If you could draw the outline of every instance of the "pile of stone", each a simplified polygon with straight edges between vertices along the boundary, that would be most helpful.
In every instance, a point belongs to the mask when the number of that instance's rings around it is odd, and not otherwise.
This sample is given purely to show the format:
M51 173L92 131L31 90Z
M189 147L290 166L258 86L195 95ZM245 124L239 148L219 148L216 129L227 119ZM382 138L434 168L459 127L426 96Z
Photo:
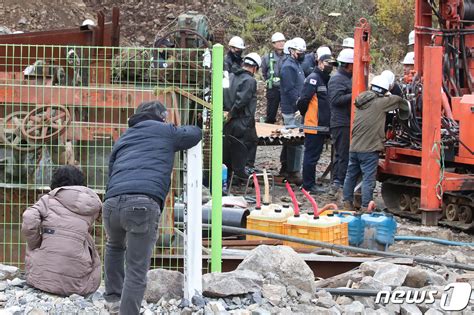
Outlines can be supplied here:
M283 246L259 246L251 252L235 271L223 273L212 273L203 275L203 294L195 296L189 301L183 297L183 275L176 271L157 269L149 271L147 289L141 310L141 314L234 314L238 315L277 314L346 314L350 315L367 314L443 314L440 305L440 298L446 284L454 282L469 282L474 286L474 274L470 273L461 274L445 268L432 269L419 266L414 267L383 262L372 261L361 264L360 268L327 279L315 280L313 272L304 261L293 249ZM0 265L0 314L28 314L32 315L53 314L107 314L102 287L95 293L87 297L78 296L60 297L48 294L27 286L15 267ZM375 297L347 296L338 296L329 294L330 288L347 288L371 290L410 290L414 288L418 290L437 290L434 303L409 304L375 303ZM474 314L474 304L470 303L467 308L458 314Z

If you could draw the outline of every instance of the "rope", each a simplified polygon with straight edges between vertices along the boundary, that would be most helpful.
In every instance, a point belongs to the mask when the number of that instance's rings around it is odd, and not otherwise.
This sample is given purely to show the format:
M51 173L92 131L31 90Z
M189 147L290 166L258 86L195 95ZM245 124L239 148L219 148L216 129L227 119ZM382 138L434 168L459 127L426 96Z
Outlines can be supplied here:
M438 160L437 158L437 162L440 167L440 172L439 179L435 187L436 193L437 198L442 201L443 191L442 183L444 179L445 169L444 145L440 142L435 142L433 145L431 152L437 151L439 158Z

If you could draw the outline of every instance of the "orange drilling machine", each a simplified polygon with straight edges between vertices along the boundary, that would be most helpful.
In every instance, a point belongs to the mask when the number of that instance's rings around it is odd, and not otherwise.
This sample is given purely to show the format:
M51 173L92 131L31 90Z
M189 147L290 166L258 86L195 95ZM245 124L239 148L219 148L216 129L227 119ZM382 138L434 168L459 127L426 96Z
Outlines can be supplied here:
M385 204L389 211L405 217L420 218L424 225L433 225L442 224L465 230L473 229L474 191L474 36L474 0L415 0L415 57L414 76L401 84L405 99L409 102L413 116L406 122L398 121L396 117L390 124L385 149L379 163L378 179L382 184L382 194ZM365 19L361 19L355 30L355 53L353 79L353 99L368 87L368 81L370 58L370 27Z

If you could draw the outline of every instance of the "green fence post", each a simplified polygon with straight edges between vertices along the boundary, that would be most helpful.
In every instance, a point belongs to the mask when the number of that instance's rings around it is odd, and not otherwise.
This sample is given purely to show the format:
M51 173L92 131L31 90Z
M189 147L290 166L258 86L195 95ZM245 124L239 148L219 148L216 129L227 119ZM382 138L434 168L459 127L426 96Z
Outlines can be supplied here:
M211 272L221 272L222 240L222 160L223 150L222 146L223 132L223 89L222 85L223 77L223 46L220 44L215 44L212 50L212 170L212 220L211 243Z

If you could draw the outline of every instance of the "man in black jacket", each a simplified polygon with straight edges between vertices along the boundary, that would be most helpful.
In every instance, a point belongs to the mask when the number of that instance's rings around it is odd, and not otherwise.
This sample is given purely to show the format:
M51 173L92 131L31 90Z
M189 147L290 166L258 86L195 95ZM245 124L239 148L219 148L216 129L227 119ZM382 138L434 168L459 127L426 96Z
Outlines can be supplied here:
M120 314L134 315L139 313L146 286L146 275L150 265L151 255L157 239L158 222L170 184L175 152L188 149L196 145L202 138L202 131L196 126L176 127L172 124L166 123L167 110L158 100L140 104L128 122L129 128L113 146L109 163L109 176L103 209L103 222L107 237L105 256L105 297L111 312L120 310Z
M338 56L337 60L340 64L337 73L332 76L328 84L329 98L331 109L331 116L330 127L331 135L335 151L335 157L333 161L333 166L332 170L333 176L333 182L332 193L335 194L337 192L341 193L347 169L349 155L350 133L351 106L352 94L352 74L354 53L353 49L347 48L342 50Z
M316 167L323 149L324 143L326 138L329 134L330 114L330 110L327 87L333 67L336 63L328 47L326 54L322 55L318 58L318 64L311 74L306 78L301 95L297 103L298 108L300 112L304 117L304 130L305 136L303 164L303 188L312 193L322 193L326 191L315 184L315 177Z
M233 36L228 43L229 49L224 59L224 71L227 71L230 75L230 73L234 73L240 69L241 69L242 58L242 54L245 47L244 40L238 36Z
M229 110L224 128L225 139L224 146L224 162L229 169L233 171L234 175L241 179L247 179L254 167L258 139L255 124L255 115L257 103L256 90L257 92L257 82L253 75L258 71L261 64L261 59L259 55L255 53L251 53L243 58L242 68L230 76L230 86L228 90L228 104L226 106Z

